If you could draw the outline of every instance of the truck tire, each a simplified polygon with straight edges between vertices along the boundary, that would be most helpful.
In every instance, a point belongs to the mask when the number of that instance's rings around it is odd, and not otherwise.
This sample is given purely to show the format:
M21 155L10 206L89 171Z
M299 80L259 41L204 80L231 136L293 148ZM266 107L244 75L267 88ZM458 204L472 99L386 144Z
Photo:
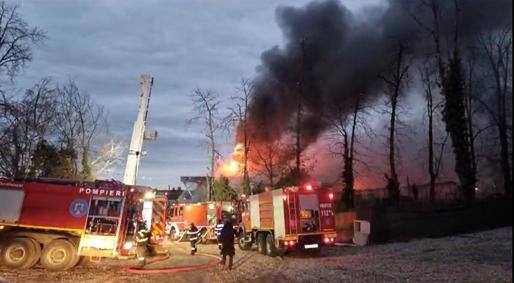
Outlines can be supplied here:
M3 246L2 251L0 255L2 264L8 268L15 269L26 269L31 267L38 261L34 259L37 255L37 251L31 239L20 237L16 237L7 240Z
M269 256L274 257L278 255L278 251L276 247L273 235L270 232L266 237L266 249Z
M39 261L41 254L41 246L39 242L32 238L28 238L33 246L33 249L32 260L27 268L30 268L34 266Z
M77 264L79 258L77 254L77 249L71 242L64 239L57 239L44 246L41 257L41 263L43 267L50 271L59 271L66 270L71 268Z
M79 264L79 263L82 258L83 257L79 256L77 252L76 252L74 257L66 269L70 269L73 268Z
M242 229L239 234L238 241L238 245L241 250L250 250L252 246L252 243L250 242L246 242L246 234Z
M266 234L262 233L261 233L257 235L257 246L258 252L264 255L267 255L266 238Z

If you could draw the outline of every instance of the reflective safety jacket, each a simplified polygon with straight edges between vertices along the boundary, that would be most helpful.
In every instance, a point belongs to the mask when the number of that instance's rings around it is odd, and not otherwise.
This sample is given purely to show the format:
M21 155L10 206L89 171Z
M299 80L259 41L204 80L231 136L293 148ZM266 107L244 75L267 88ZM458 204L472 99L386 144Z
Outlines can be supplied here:
M218 237L220 236L221 231L223 228L224 224L222 223L218 224L217 224L214 229L215 236Z
M195 229L191 229L187 231L187 233L189 240L190 241L192 242L198 240L199 234L200 234L200 230L198 230L195 226Z
M141 246L146 245L149 239L149 237L150 231L149 231L145 229L140 229L136 234L136 235L135 239L138 246Z

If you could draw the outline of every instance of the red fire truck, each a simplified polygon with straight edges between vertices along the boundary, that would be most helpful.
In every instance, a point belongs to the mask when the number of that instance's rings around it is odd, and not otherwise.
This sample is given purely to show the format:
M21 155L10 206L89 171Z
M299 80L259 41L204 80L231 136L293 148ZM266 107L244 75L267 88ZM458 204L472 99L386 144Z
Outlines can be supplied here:
M248 250L255 244L259 252L266 255L275 256L290 249L298 249L319 251L322 245L332 245L336 237L334 205L334 194L332 189L321 189L312 183L301 187L289 187L265 192L250 196L247 201L242 201L242 221L240 225L240 236L238 241L239 247L243 250Z
M66 270L76 266L80 256L99 257L116 257L128 252L131 235L134 231L134 220L140 213L144 195L148 187L130 187L116 181L103 181L85 182L51 179L37 179L29 181L15 181L0 178L0 263L10 268L26 269L33 266L39 261L47 270Z
M202 238L204 240L214 240L216 239L212 230L217 223L217 221L235 215L235 203L228 201L214 201L210 202L205 202L186 204L176 204L171 206L168 213L169 216L167 225L168 227L168 232L173 239L180 239L182 234L192 222L200 229L204 229L206 233Z

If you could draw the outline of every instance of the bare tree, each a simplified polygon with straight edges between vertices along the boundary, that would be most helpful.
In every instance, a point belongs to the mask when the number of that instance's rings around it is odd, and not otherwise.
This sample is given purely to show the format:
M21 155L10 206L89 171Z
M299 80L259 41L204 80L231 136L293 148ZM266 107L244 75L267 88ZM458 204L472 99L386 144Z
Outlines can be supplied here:
M477 173L477 161L475 149L475 142L476 136L474 124L475 98L475 86L477 83L475 76L476 59L475 53L472 48L470 54L466 57L467 69L465 81L464 106L467 119L467 125L469 133L469 149L471 165L471 169L474 175L478 174ZM478 133L481 131L479 129Z
M512 193L512 179L510 162L512 161L509 142L508 123L512 117L512 110L509 106L512 102L512 33L511 29L506 29L486 34L479 34L478 41L480 50L484 56L487 68L493 80L493 93L492 106L486 101L480 100L490 117L497 130L499 137L499 142L500 160L503 178L504 193L509 198Z
M459 179L461 189L464 199L468 203L474 199L475 193L476 173L473 169L470 145L471 137L469 131L469 123L466 114L465 103L464 76L463 78L459 38L460 32L459 28L461 7L458 0L453 0L453 12L449 7L445 7L442 2L435 0L422 0L421 5L431 13L431 22L425 22L420 18L414 15L411 11L407 11L418 24L422 28L428 33L434 44L434 56L436 60L439 80L439 82L445 102L443 106L443 120L446 125L446 129L450 136L455 157L455 171ZM451 20L454 24L453 30L449 32L443 31L441 23L445 20ZM453 18L443 20L444 12L448 12L453 13ZM444 43L446 38L446 46Z
M107 126L104 119L103 108L94 102L89 95L80 92L72 80L62 87L54 86L48 78L44 78L30 89L29 88L21 98L7 97L3 91L0 106L1 110L0 115L0 175L19 178L41 175L41 171L56 177L93 179L89 157L94 141L100 135L100 130ZM77 162L77 154L81 154L81 166ZM48 166L55 168L36 168L40 166ZM47 162L47 158L54 160Z
M36 27L30 27L25 20L21 18L17 11L18 7L15 5L8 5L3 0L0 4L0 75L6 74L12 78L28 61L31 61L32 57L31 45L38 43L45 38L45 33Z
M330 151L336 155L341 157L343 161L342 179L344 184L344 190L340 202L344 205L345 209L350 210L354 209L354 187L355 175L354 168L356 135L356 131L359 121L359 115L362 110L361 103L361 96L359 95L356 99L351 115L349 115L344 111L340 105L334 106L327 119L332 131L334 139L332 146L334 149Z
M287 166L287 158L285 158L283 154L284 150L284 146L280 140L272 140L270 141L263 141L253 146L253 159L250 164L253 171L257 174L265 177L269 186L272 187L275 185L277 179Z
M51 87L49 79L43 79L30 89L28 89L20 100L16 100L2 95L2 110L0 118L0 175L18 178L23 178L28 176L30 170L32 155L38 143L45 139L50 133L55 113L55 89Z
M47 117L47 105L49 98L47 87L49 81L44 79L30 91L27 91L22 99L18 101L7 97L3 91L0 106L0 174L13 177L23 177L29 172L30 158L31 153L41 137L41 133L46 131L48 124L39 125L36 123L46 121ZM0 5L0 76L5 74L12 79L32 57L31 47L45 38L45 33L36 27L30 27L18 13L16 5L10 5L1 0Z
M209 148L210 160L209 175L207 176L208 184L208 200L212 200L212 181L214 177L216 168L216 160L219 155L216 145L216 134L222 127L218 112L219 101L217 95L211 90L203 90L198 88L194 90L191 98L193 103L193 109L196 114L196 116L190 119L189 123L196 121L200 121L203 125Z
M390 118L388 144L389 148L389 175L385 174L388 184L389 196L395 204L399 199L399 185L398 176L396 170L396 156L395 151L396 143L395 139L396 135L397 111L400 96L408 75L409 65L406 59L406 48L403 43L399 42L397 50L392 62L391 67L386 74L380 76L386 87L386 92L388 99L388 104L390 107Z
M64 148L73 149L81 155L81 167L75 159L75 169L78 176L83 179L89 180L93 179L89 158L92 142L101 128L106 126L103 107L95 103L87 93L81 92L76 84L73 80L70 79L66 84L58 88L59 99L56 123L56 127L59 133L59 138Z
M448 138L447 134L441 145L438 153L435 152L434 119L437 112L441 107L441 103L435 103L433 93L436 87L436 83L433 77L435 73L430 64L429 60L427 60L419 71L425 94L426 102L426 111L428 123L428 162L429 184L429 199L430 203L435 203L435 186L437 178L439 174L442 163L445 144Z
M230 114L224 119L232 129L235 125L236 129L236 138L240 143L242 140L243 152L243 190L244 194L249 195L253 192L251 192L248 168L248 154L250 150L250 138L248 124L249 104L253 91L253 84L247 79L241 77L240 85L238 88L239 95L231 98L235 102L235 106L229 108Z
M125 143L123 141L119 140L112 136L108 136L100 145L95 148L91 150L92 154L92 158L90 162L94 177L101 176L106 173L112 168L117 165L122 164L123 160L122 155L126 147Z

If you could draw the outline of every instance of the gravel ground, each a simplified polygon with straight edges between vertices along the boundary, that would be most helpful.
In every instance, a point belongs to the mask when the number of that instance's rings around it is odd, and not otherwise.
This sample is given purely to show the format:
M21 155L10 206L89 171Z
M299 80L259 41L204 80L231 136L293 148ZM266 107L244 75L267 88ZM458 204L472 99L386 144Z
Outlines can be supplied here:
M317 260L298 258L285 258L285 263L280 272L288 278L296 278L298 266L301 266L303 276L297 279L302 282L316 281L331 282L340 281L363 282L413 282L512 282L512 227L483 232L436 239L425 239L402 243L397 243L365 247L352 247L342 251L328 250L324 257Z
M134 263L134 261L124 261L106 260L96 264L81 265L69 272L47 272L41 268L22 271L11 271L0 268L0 276L11 282L189 282L319 282L502 282L512 282L512 227L508 227L484 232L434 239L424 239L407 242L363 247L336 247L325 249L320 256L312 257L296 253L274 258L263 256L254 251L241 251L236 248L236 256L234 260L234 271L223 271L219 268L182 273L168 274L136 275L124 273L123 267ZM168 266L183 266L187 264L201 264L210 261L204 257L192 257L186 253L189 246L185 243L169 246L172 255L168 260L151 265L152 268ZM199 245L199 252L217 254L217 245Z

